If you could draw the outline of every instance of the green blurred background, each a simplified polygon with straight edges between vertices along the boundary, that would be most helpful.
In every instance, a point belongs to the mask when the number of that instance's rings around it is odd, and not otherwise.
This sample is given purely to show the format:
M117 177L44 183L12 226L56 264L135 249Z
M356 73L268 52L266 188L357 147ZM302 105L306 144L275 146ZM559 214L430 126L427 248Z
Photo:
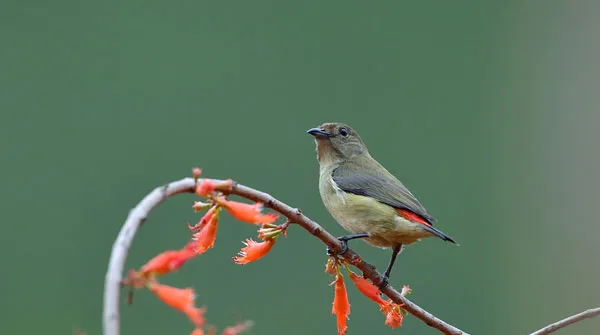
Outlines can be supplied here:
M403 181L439 221L438 227L461 242L459 249L433 238L409 247L401 256L392 278L393 285L411 284L414 301L444 319L474 334L524 334L565 316L600 303L597 211L600 198L600 139L599 2L535 1L416 1L412 2L310 1L3 1L0 12L0 151L2 159L2 244L3 279L0 288L1 334L68 334L76 327L100 335L103 281L110 249L129 209L155 186L190 175L190 168L200 165L208 177L231 178L266 191L295 206L337 235L343 233L324 209L317 192L318 173L313 141L304 131L325 121L346 121L360 132L374 156ZM324 271L325 246L297 227L265 259L243 267L230 261L254 228L224 216L214 248L162 282L172 285L196 287L199 305L208 305L208 321L220 328L246 318L257 322L251 334L335 334L330 278ZM182 247L189 235L185 224L200 218L189 208L195 197L181 194L155 210L135 240L126 267L138 267L161 250ZM133 306L122 307L122 334L188 334L192 327L184 316L158 302L149 292L140 291ZM349 334L438 334L413 317L406 317L403 329L388 329L376 306L350 287L352 309ZM387 264L389 252L358 242L352 246L381 269ZM599 319L568 328L560 334L598 334Z

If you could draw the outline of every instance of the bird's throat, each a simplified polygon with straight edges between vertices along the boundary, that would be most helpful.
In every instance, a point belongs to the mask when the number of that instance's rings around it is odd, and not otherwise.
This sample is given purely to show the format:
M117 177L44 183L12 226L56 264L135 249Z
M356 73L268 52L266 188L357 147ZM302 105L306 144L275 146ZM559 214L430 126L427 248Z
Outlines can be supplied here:
M321 165L326 164L335 164L340 162L344 159L341 158L328 139L315 139L316 143L317 159Z

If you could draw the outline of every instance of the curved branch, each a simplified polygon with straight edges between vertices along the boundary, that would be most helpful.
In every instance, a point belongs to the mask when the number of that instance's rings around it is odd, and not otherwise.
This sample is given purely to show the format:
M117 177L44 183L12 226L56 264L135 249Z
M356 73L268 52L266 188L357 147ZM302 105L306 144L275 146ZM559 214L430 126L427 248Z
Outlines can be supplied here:
M155 189L142 200L129 214L113 246L105 282L103 321L104 335L120 335L119 321L120 289L124 267L129 248L139 227L146 219L150 211L168 197L185 192L194 193L195 182L191 177L180 180ZM302 214L300 210L292 207L276 199L268 194L240 184L234 184L231 189L225 193L238 195L252 201L259 202L283 215L291 222L297 224L322 241L333 251L342 251L342 245L335 237L323 229L319 224ZM402 305L407 311L423 321L428 325L439 330L445 334L457 335L468 334L436 317L407 299L389 284L381 292L397 303ZM364 277L369 279L376 285L380 285L383 278L376 270L374 266L366 262L356 253L350 249L343 255L345 259L363 272Z
M155 189L150 193L131 210L113 245L105 280L104 297L103 322L103 333L106 335L119 335L120 331L119 315L120 291L123 271L129 248L132 243L138 228L143 224L151 210L169 197L184 192L193 192L194 186L194 181L190 177L182 180L164 185Z
M530 334L531 335L546 335L554 332L558 330L571 324L576 323L585 319L594 317L600 315L600 307L591 309L585 311L571 316L542 328Z
M187 178L156 188L131 210L113 246L105 281L103 320L104 335L119 335L120 331L119 318L120 289L127 254L138 229L144 222L152 209L169 197L181 193L194 193L195 181L191 178ZM276 199L268 194L240 184L234 184L231 189L226 193L240 196L252 201L260 202L283 215L291 222L300 226L327 245L332 251L342 251L342 246L336 238L322 228L319 224L302 214L300 210L292 207ZM388 285L381 291L393 301L402 305L410 313L430 326L448 335L468 335L467 333L443 321L404 297L392 285ZM366 262L350 248L344 255L345 259L363 272L364 277L370 280L379 287L383 279L374 266ZM581 320L600 314L600 309L593 309L563 320L539 330L531 335L544 335Z

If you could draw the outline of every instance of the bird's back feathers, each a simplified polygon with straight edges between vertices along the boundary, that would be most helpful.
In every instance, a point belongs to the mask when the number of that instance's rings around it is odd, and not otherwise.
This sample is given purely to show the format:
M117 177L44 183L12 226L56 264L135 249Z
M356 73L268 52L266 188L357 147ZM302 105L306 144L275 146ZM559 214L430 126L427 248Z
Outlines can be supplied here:
M397 209L405 209L423 218L428 224L432 224L435 220L405 186L395 177L369 155L362 155L353 157L339 165L333 172L332 177L334 181L341 190L358 195L368 196ZM373 166L373 164L379 165L379 169L371 169L365 170L363 166ZM371 160L368 164L364 160Z

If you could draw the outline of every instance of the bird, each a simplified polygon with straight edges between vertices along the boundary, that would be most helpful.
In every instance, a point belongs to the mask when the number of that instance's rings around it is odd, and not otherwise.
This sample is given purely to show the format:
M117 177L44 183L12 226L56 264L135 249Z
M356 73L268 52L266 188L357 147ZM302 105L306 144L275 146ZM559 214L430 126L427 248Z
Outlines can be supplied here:
M371 156L365 144L356 131L345 123L325 123L317 127L308 129L307 133L313 136L316 143L317 158L319 165L319 192L324 205L333 218L350 234L338 237L343 246L338 255L343 255L348 249L348 240L362 239L372 246L392 249L392 255L380 286L388 285L391 272L397 256L405 245L409 245L427 237L436 237L454 244L458 245L454 239L433 226L435 219L409 190L393 175Z

